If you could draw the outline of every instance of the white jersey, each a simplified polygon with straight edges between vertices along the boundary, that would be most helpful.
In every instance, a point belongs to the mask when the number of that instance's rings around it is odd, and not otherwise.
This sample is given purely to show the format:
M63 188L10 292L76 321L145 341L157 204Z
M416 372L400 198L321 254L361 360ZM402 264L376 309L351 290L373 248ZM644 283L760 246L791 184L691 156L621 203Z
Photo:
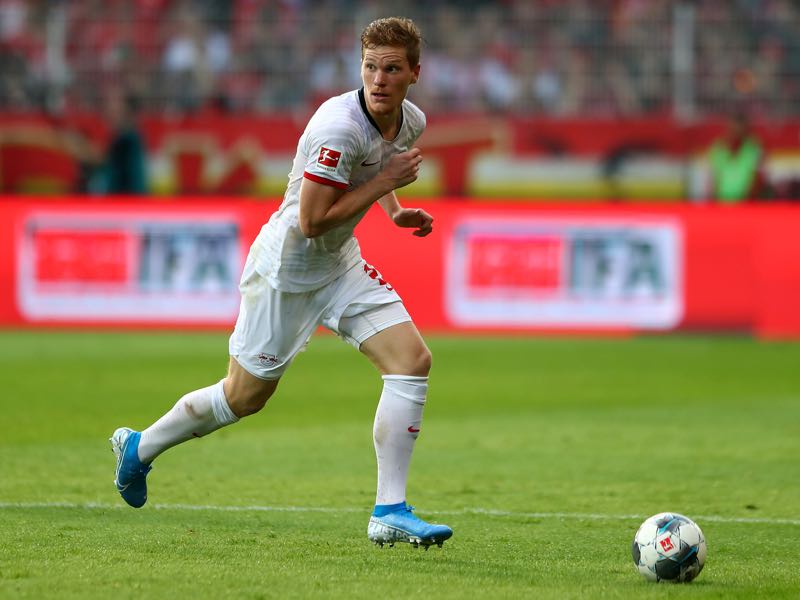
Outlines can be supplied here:
M299 226L300 187L303 178L345 190L350 190L372 179L394 154L409 150L425 129L425 113L405 99L402 106L402 120L399 132L394 140L384 140L377 125L368 112L362 89L333 97L322 104L310 120L299 141L286 193L279 208L262 228L251 249L257 271L276 289L288 292L299 292L317 289L341 275L361 259L360 248L353 234L355 227L365 214L366 210L342 224L315 238L305 238Z

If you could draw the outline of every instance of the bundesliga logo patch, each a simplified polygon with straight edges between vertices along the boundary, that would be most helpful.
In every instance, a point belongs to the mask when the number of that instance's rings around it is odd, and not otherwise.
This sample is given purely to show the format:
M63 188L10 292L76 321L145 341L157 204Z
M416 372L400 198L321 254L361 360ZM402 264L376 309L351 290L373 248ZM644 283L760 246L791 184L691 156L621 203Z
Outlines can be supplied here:
M322 166L334 169L336 168L341 157L341 152L336 151L322 146L317 162Z

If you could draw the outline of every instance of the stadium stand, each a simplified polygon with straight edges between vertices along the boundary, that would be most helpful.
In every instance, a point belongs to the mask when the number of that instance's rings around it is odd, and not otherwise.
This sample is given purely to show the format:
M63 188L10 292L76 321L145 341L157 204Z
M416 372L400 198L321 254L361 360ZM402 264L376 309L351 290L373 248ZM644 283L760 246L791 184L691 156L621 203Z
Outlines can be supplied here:
M378 0L0 0L0 193L102 193L96 168L110 136L109 107L121 96L137 105L146 153L148 191L156 195L227 194L280 196L300 125L324 98L360 86L358 31L372 19L390 14L410 15L420 26L425 38L421 79L408 96L426 111L429 126L422 140L427 167L408 193L425 196L555 199L706 201L712 193L707 151L732 114L747 114L764 146L764 178L773 197L800 197L800 8L792 0L463 0L394 1Z
M791 0L705 0L701 2L666 2L662 0L549 0L535 3L522 0L429 0L425 2L366 0L237 0L229 3L210 0L72 0L68 2L0 0L0 109L98 110L108 89L121 87L140 96L145 109L182 112L208 108L265 112L304 110L335 92L356 86L358 52L354 32L376 15L403 13L419 21L426 38L425 68L436 77L424 77L414 96L430 112L511 112L566 116L631 116L673 112L676 83L683 80L691 87L694 116L720 113L743 104L756 115L794 116L800 108L800 11ZM675 51L677 35L695 36L686 74Z

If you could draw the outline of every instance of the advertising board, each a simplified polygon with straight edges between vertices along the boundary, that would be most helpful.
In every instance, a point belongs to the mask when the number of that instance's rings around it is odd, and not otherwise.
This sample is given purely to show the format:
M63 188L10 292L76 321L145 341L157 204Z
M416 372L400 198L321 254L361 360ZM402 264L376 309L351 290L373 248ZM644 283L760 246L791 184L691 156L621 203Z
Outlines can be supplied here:
M239 307L238 280L245 251L236 212L209 211L191 214L154 212L143 209L133 214L98 209L79 214L49 209L30 211L16 228L16 302L22 319L31 322L63 321L92 322L231 323L235 318Z
M680 223L672 220L557 218L531 216L525 218L487 219L465 219L457 222L450 238L445 289L447 312L455 323L465 325L524 327L618 327L665 329L676 327L683 315L682 294L682 236Z
M433 234L421 239L394 225L379 208L370 210L356 231L364 256L400 294L419 328L427 332L524 333L568 331L594 333L685 331L748 331L769 338L800 336L800 206L789 204L720 206L518 205L449 200L422 205L435 216ZM0 326L197 327L231 328L239 307L238 281L249 244L279 203L219 197L174 201L108 199L101 203L80 198L58 200L0 198Z

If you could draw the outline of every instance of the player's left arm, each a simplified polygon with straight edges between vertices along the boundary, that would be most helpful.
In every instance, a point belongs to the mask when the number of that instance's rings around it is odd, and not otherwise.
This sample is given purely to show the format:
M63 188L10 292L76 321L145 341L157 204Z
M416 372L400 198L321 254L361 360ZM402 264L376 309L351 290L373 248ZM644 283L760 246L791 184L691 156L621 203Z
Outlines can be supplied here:
M406 228L414 228L413 235L420 237L424 237L428 235L432 232L433 217L426 211L420 208L404 208L400 203L393 189L391 192L381 197L378 202L382 208L396 226ZM425 116L417 109L415 109L418 114L418 124L414 134L412 134L410 144L414 143L418 140L425 128Z
M402 207L394 191L381 197L378 202L382 208L397 227L414 228L413 235L420 237L424 237L432 232L433 217L423 209L419 208L406 208Z

